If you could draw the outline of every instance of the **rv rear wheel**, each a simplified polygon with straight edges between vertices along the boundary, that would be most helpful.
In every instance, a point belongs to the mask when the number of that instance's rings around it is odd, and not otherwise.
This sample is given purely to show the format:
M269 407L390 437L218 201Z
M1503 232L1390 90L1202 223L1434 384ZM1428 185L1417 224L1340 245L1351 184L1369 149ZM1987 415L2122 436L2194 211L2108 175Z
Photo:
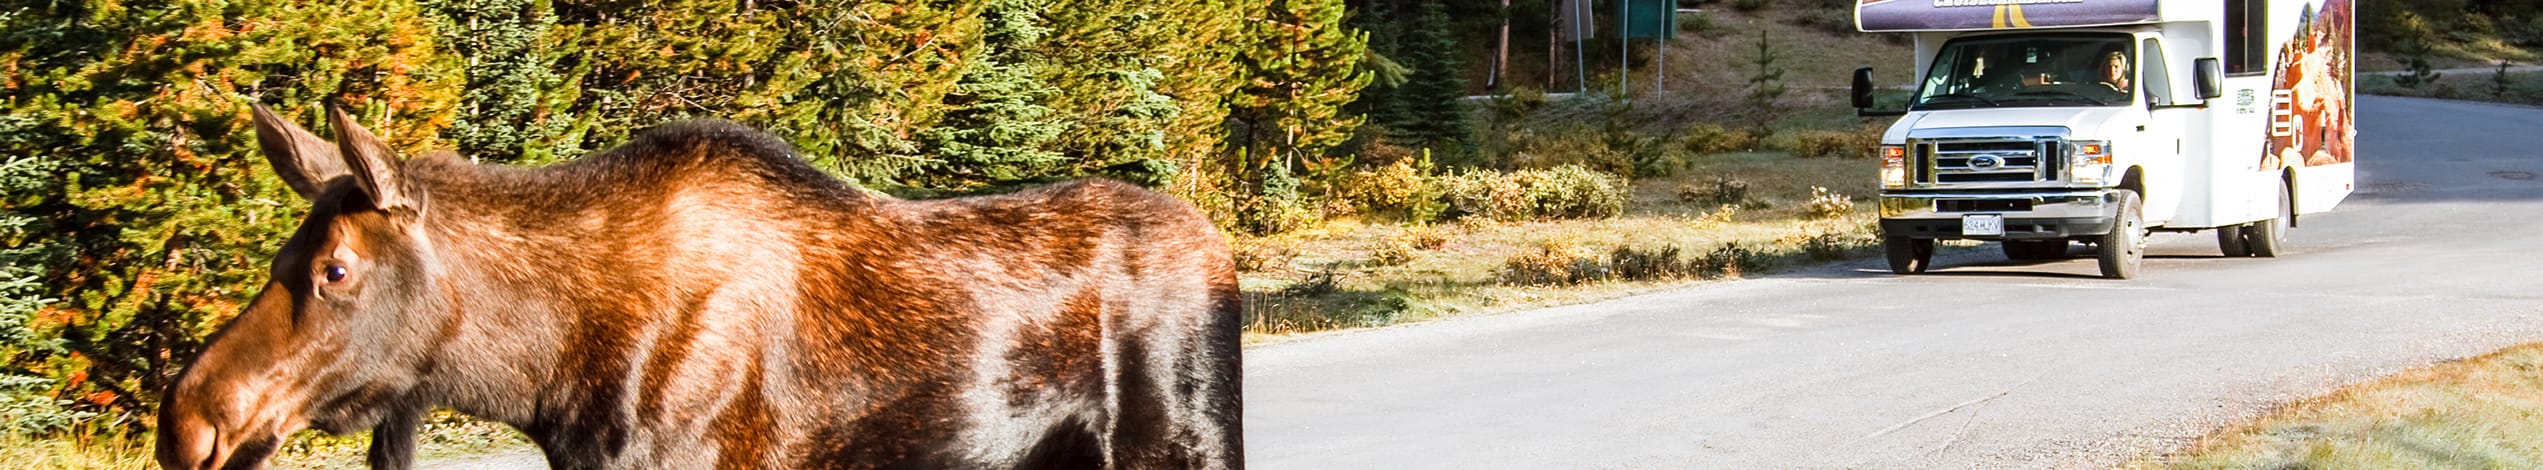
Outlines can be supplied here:
M2246 230L2247 247L2250 254L2257 257L2272 258L2280 256L2283 252L2283 241L2293 219L2292 199L2283 180L2277 192L2276 216L2271 219L2252 223Z
M2215 229L2219 247L2225 257L2245 257L2249 256L2248 242L2243 225L2235 225L2233 226L2219 227Z

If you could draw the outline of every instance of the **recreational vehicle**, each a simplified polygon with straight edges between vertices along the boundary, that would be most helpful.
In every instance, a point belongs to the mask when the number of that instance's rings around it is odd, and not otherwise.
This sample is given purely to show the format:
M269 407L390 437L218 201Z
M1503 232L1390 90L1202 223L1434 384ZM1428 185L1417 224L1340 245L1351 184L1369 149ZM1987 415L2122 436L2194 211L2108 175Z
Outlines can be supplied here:
M1898 115L1880 142L1880 225L1890 269L1899 275L1926 271L1938 240L1999 241L2006 256L2018 260L2065 258L2076 243L2093 247L2104 277L2126 279L2138 276L2148 233L2213 231L2225 256L2280 257L2284 236L2307 215L2329 211L2353 191L2353 2L2349 0L1863 0L1855 11L1861 31L1912 34L1916 68L1904 110L1873 111L1878 87L1868 67L1855 71L1852 102L1867 115Z

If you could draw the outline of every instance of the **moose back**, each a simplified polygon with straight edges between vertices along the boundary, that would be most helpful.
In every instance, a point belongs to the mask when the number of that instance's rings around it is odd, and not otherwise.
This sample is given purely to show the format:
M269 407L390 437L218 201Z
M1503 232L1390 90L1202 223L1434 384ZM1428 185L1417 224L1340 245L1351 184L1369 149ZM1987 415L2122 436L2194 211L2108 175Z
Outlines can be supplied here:
M1228 248L1203 215L1186 203L1114 181L1073 182L997 196L919 202L869 195L813 169L770 135L726 122L681 122L646 130L615 150L544 168L482 166L446 152L406 160L331 106L332 143L257 105L253 114L262 150L279 174L313 208L271 263L271 279L237 317L219 331L168 392L158 431L158 459L172 469L256 468L288 433L309 427L335 433L374 429L373 467L410 466L418 417L435 406L509 424L527 433L557 468L1238 468L1242 463L1238 292Z

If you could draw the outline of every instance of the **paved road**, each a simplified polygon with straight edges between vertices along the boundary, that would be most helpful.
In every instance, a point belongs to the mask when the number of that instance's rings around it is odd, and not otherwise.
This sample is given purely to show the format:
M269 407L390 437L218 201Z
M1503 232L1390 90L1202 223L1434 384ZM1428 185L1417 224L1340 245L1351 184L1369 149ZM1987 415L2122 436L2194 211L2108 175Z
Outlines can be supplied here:
M2066 468L2104 466L2166 451L2220 426L2340 385L2543 337L2543 193L2543 109L2366 96L2359 103L2361 192L2334 213L2306 218L2291 237L2291 258L2221 259L2209 234L2158 236L2144 280L2101 281L2091 260L2009 264L1988 250L1941 259L1935 274L1900 278L1877 271L1877 261L1585 305L1345 334L1258 348L1247 352L1248 448L1254 468Z

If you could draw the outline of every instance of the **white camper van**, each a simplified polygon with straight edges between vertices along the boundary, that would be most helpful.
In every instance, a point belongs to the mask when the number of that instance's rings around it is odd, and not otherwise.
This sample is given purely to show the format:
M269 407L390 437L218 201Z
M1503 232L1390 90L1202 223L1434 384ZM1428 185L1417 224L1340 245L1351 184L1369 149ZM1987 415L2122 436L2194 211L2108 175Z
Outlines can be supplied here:
M1869 68L1855 71L1853 103L1868 115L1899 115L1881 141L1881 227L1893 273L1924 272L1938 240L1969 239L1999 241L2013 259L2064 259L2074 241L2096 247L2104 277L2135 278L2149 231L2213 231L2226 256L2277 257L2285 232L2307 214L2329 211L2354 187L2352 100L2353 4L2351 0L1862 0L1856 12L1862 31L1912 33L1918 78L1904 112L1871 112L1874 89Z

